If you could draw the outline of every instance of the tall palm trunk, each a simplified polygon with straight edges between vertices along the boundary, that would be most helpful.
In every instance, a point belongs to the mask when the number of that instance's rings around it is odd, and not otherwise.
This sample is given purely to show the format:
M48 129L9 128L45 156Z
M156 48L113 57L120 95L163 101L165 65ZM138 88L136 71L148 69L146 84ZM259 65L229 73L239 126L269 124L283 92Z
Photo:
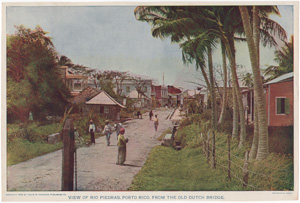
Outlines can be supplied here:
M246 135L245 114L242 101L242 98L238 82L238 79L236 71L236 64L234 46L234 38L233 34L230 34L228 38L227 37L223 38L227 53L229 58L231 69L233 85L233 89L236 95L236 97L238 105L238 109L240 120L240 139L239 146L241 147L243 146L246 139Z
M212 104L212 125L214 131L216 128L217 120L216 103L216 97L214 81L213 69L212 52L211 48L209 46L208 51L208 63L209 69L210 87L210 92Z
M250 160L254 160L256 158L257 154L258 144L259 132L258 127L259 129L258 120L258 114L256 101L254 101L254 132L253 139L250 152L249 154L249 158Z
M226 53L225 48L223 44L224 43L221 43L222 53L222 59L223 73L224 77L223 90L223 95L221 111L218 123L220 124L224 123L225 119L226 112L227 106L227 99L228 101L227 94L227 70L226 57Z
M198 65L200 66L200 69L206 83L208 91L210 91L210 85L209 78L208 80L207 74L205 70L204 65L200 65L202 64Z
M234 139L238 139L239 127L239 120L238 107L238 103L237 101L235 92L234 87L232 87L232 91L233 107L233 121L232 138Z
M265 96L263 90L262 81L258 60L258 55L253 37L248 11L246 6L239 6L240 11L242 20L247 41L250 57L253 74L254 80L254 90L256 98L258 111L259 131L258 147L257 158L259 160L261 160L267 157L269 153L268 138L268 133L267 118L266 109Z
M254 93L254 134L251 148L249 156L250 160L254 160L256 158L257 154L258 145L259 131L258 114L257 103L256 99L257 99L256 95ZM257 53L258 67L260 63L259 50L259 44L260 40L259 33L259 23L258 10L255 6L253 9L253 37L255 44L255 48Z

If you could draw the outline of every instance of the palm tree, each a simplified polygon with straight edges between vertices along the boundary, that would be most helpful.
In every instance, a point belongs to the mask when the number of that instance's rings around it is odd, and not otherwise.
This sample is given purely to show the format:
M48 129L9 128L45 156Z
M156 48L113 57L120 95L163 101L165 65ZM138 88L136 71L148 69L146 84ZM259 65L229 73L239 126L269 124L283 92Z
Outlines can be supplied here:
M163 39L170 36L172 42L181 42L180 46L182 50L183 59L184 63L191 62L195 61L196 65L196 69L200 68L203 75L208 88L212 96L213 110L213 118L212 122L214 127L216 124L216 118L217 114L216 109L216 103L214 86L212 58L211 52L211 48L214 43L215 37L212 38L210 34L206 34L202 27L196 26L195 22L190 17L189 7L137 7L135 10L135 14L138 20L146 21L151 23L152 27L152 35L155 37L159 37ZM204 52L208 53L209 75L210 79L209 80L205 71L204 58Z
M253 87L253 78L251 73L247 73L243 75L242 81L243 85L244 85L250 88L251 87Z
M293 72L293 55L294 47L293 49L294 40L292 35L291 38L289 42L284 42L285 44L280 50L276 50L275 53L275 57L274 61L278 63L280 65L276 66L270 66L264 71L265 75L271 76L267 79L270 80L271 80L279 76L289 72Z
M259 59L258 55L257 46L255 43L253 36L248 9L246 6L240 6L239 9L240 11L246 37L249 50L250 57L253 74L254 80L254 93L256 96L256 100L258 115L259 129L258 150L257 155L257 159L260 160L266 158L269 152L268 143L268 131L267 118L266 109L265 98L263 90L262 81L261 75L259 67Z
M222 103L221 112L219 117L218 124L223 124L225 120L226 111L227 107L228 100L227 91L227 72L226 55L226 51L224 46L225 45L221 43L222 55L222 63L224 79L223 86L223 94Z

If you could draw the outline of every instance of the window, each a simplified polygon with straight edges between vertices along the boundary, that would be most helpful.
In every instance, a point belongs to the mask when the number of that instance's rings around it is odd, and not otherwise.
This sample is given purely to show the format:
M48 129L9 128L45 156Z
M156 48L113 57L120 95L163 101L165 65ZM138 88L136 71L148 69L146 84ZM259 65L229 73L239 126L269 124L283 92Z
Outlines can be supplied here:
M286 115L290 114L290 99L288 98L276 98L276 114L282 115L282 114Z
M147 87L144 87L144 92L147 92Z
M105 106L104 107L104 114L108 114L109 112L109 107Z
M127 86L126 88L126 92L130 92L130 86Z
M77 91L75 90L79 91L82 90L82 86L81 82L76 82L75 81L74 86L73 90Z

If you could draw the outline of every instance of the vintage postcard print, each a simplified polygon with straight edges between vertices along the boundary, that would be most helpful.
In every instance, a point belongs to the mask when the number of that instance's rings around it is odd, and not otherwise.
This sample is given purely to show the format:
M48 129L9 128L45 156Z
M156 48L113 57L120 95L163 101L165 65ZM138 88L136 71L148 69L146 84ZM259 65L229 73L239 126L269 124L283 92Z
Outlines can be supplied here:
M298 200L298 141L298 70L298 2L202 2L167 2L129 2L55 3L51 2L21 3L2 2L2 185L2 201L239 201Z

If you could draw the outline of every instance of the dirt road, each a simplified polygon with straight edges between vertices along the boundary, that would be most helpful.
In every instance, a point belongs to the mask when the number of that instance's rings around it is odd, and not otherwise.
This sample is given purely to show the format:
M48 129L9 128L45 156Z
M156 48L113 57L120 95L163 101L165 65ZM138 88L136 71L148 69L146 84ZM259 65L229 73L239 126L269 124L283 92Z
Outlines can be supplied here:
M86 191L124 191L129 187L134 177L142 167L152 147L161 143L156 139L163 131L172 126L171 121L165 118L171 113L171 109L160 111L154 111L154 114L158 114L159 122L158 132L155 132L153 122L149 120L148 114L143 115L143 119L135 119L124 123L126 131L124 136L130 139L127 145L127 154L126 161L124 166L116 165L117 155L117 140L115 132L111 135L111 146L106 146L106 137L101 137L96 140L96 144L89 147L79 148L77 152L78 171L77 190ZM8 168L7 186L10 191L61 191L61 178L62 150L57 151L23 162Z

